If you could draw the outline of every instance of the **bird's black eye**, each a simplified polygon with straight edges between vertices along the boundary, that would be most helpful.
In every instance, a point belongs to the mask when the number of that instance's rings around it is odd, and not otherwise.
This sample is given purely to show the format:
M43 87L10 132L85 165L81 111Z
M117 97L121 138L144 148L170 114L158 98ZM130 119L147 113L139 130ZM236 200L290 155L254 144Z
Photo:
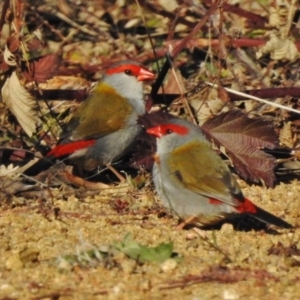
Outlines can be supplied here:
M131 76L132 75L132 71L128 69L127 68L124 72L125 74Z
M170 129L167 129L166 132L166 134L170 134L174 132Z

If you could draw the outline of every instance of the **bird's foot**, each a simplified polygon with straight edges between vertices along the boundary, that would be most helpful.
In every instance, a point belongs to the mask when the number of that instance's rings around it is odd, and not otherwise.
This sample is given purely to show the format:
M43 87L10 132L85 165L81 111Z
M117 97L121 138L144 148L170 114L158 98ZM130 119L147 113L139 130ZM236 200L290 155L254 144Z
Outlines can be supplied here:
M187 225L192 224L195 220L196 222L197 217L193 216L191 216L187 218L180 223L176 228L177 230L181 230Z

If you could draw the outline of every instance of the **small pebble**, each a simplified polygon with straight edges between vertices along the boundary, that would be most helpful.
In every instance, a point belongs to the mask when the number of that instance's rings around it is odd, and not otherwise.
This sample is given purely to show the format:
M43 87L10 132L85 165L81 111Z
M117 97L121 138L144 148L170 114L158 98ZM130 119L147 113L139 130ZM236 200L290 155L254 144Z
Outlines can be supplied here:
M222 225L220 232L224 234L225 232L225 234L228 233L232 233L234 230L233 225L228 223L226 223Z
M177 267L177 261L171 258L166 260L160 265L161 270L165 273L173 270Z
M6 261L6 265L5 263L7 269L15 271L16 270L22 269L24 266L24 265L20 257L19 253L12 253L8 258Z

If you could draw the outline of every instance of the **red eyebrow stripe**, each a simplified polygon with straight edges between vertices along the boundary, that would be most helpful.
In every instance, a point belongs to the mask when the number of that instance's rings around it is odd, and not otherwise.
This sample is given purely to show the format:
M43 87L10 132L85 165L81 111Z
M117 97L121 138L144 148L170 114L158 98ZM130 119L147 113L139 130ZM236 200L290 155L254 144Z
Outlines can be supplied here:
M137 65L121 65L114 67L107 70L106 71L105 73L108 75L111 75L123 72L126 70L130 70L133 74L133 75L138 76L140 72L141 67Z
M163 124L165 125L161 125L147 129L146 132L159 138L165 135L168 129L172 130L173 132L178 134L180 135L184 135L188 134L189 130L185 127L180 125L174 124Z
M171 124L169 125L162 125L162 126L170 129L174 132L181 135L184 135L188 134L189 131L187 127L175 124Z

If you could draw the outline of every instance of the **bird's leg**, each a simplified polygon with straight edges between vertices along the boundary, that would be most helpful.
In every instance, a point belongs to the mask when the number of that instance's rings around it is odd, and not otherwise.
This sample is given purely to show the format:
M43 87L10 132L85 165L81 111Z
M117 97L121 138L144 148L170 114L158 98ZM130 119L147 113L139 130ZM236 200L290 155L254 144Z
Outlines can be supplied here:
M195 216L189 216L189 217L182 221L176 228L178 230L182 230L186 225L190 224L195 220L198 218Z
M123 182L121 183L125 182L126 179L110 164L112 163L108 163L106 166L108 170L109 169L120 181L121 182Z

